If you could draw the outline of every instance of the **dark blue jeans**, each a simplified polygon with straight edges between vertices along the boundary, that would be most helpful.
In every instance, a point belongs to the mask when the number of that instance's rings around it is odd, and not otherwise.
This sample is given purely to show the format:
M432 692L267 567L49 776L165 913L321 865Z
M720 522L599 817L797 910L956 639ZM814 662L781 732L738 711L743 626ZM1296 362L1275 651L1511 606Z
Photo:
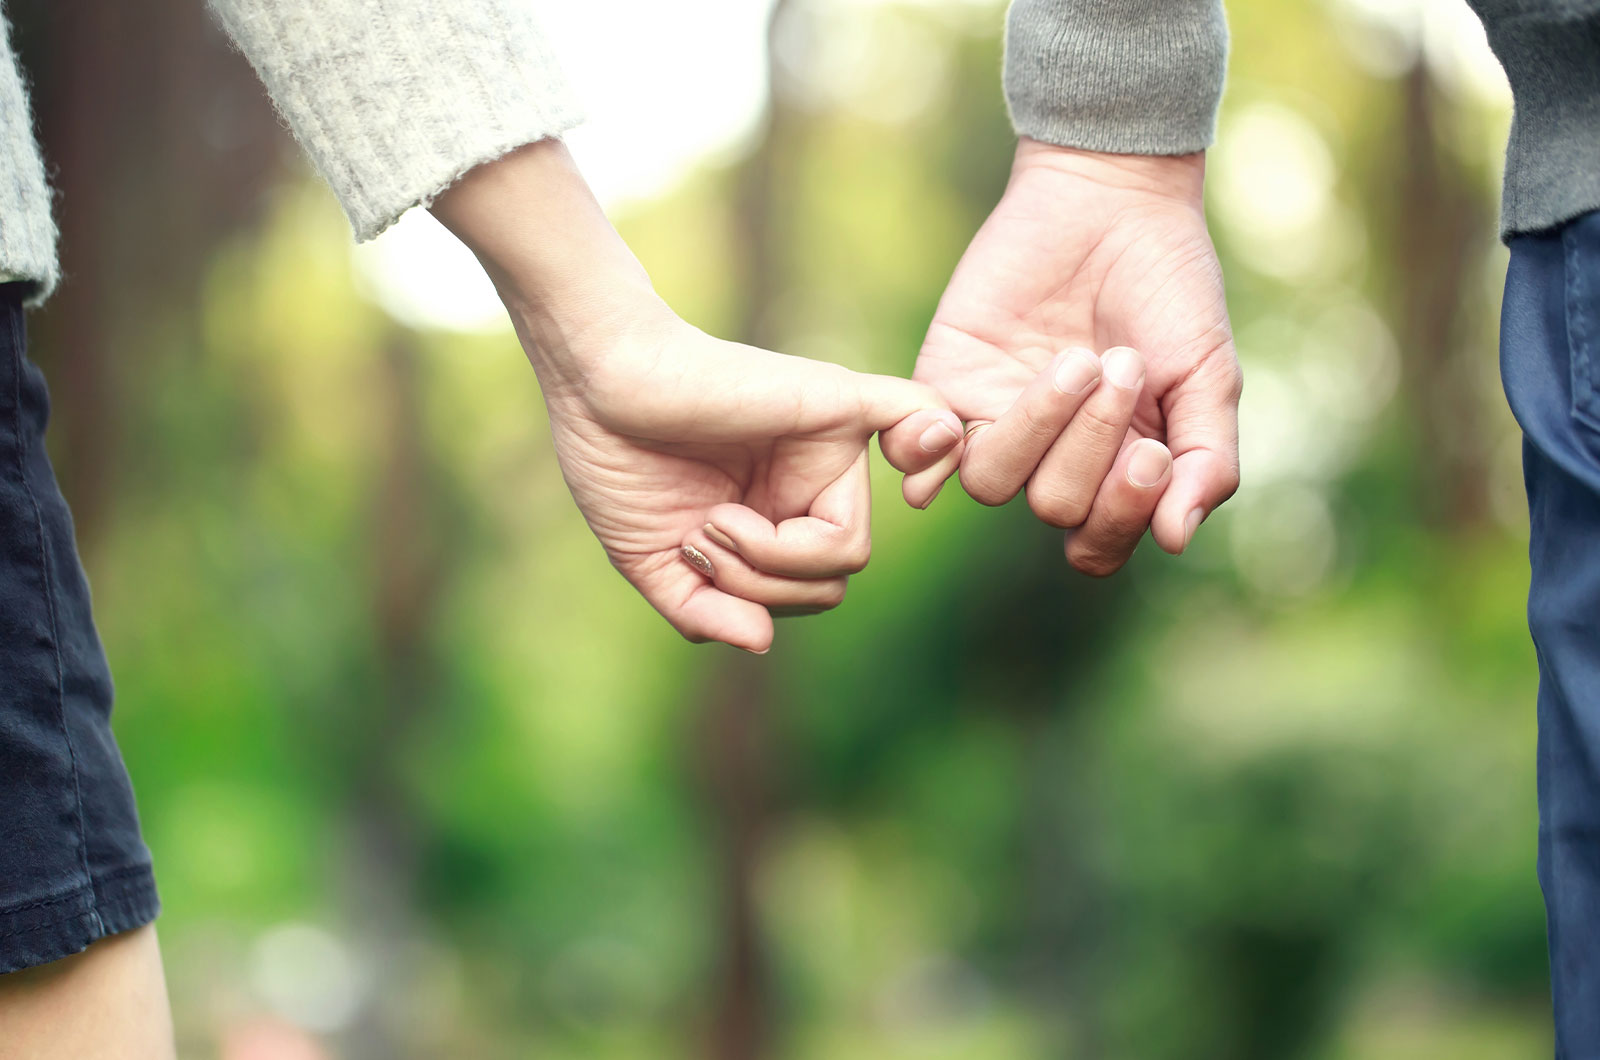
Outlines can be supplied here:
M1528 614L1539 664L1537 768L1540 823L1537 869L1546 904L1558 1059L1600 1058L1600 211L1579 217L1552 233L1521 236L1512 241L1502 320L1501 369L1508 398L1524 434L1525 477L1531 515L1531 583Z

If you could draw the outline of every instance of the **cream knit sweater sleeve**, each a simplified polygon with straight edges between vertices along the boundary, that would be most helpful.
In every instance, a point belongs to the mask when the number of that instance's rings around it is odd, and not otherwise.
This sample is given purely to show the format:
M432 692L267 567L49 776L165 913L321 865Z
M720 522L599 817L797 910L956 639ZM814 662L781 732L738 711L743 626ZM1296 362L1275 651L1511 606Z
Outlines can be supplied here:
M254 67L287 124L343 206L359 241L377 236L411 206L428 203L466 171L526 143L563 133L583 120L580 109L525 0L208 0L210 8Z
M47 298L57 283L56 230L51 211L51 196L42 159L34 137L32 116L23 77L12 54L9 36L9 22L0 14L0 281L25 280L36 284L28 303L35 306Z

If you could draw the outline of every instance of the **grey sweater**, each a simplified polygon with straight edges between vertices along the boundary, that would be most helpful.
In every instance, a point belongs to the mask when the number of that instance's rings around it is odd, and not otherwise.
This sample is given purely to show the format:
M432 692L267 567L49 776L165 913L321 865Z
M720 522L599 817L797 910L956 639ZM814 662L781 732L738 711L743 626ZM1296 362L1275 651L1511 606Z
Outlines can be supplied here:
M1005 86L1016 131L1050 143L1118 153L1177 154L1196 151L1211 144L1226 64L1227 33L1221 0L1015 0L1008 17ZM1514 94L1514 117L1506 159L1501 219L1503 236L1546 229L1600 206L1600 0L1467 0L1485 23L1490 44L1505 69Z
M359 240L372 238L413 205L424 204L467 170L524 143L562 133L580 121L579 107L522 0L209 0L210 7L261 77L281 114L341 203ZM1110 152L1169 154L1194 152L1211 144L1225 69L1228 36L1220 0L1014 0L1008 21L1004 86L1017 132L1048 142ZM1600 206L1600 0L1473 0L1514 88L1516 112L1507 158L1503 226L1506 234L1543 229ZM10 50L8 24L0 21L0 277L35 282L34 303L47 297L59 277L50 198L21 75Z

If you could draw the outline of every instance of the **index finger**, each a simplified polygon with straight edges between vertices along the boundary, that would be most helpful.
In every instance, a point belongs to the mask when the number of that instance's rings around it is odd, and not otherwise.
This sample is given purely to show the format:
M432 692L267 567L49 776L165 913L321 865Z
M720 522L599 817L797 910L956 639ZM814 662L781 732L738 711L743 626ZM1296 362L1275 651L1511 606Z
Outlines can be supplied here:
M984 505L1005 504L1021 490L1047 452L1074 417L1101 376L1101 359L1085 348L1071 348L1060 353L1020 394L1012 406L990 425L972 435L962 459L961 482L970 495Z

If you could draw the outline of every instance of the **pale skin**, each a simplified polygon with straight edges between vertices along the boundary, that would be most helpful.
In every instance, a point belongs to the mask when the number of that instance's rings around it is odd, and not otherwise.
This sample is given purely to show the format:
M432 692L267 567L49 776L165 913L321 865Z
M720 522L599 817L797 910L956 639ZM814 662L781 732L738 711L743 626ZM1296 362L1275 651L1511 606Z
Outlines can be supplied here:
M433 212L476 253L499 290L545 393L558 460L577 504L616 568L682 635L764 653L773 644L773 617L831 609L870 555L867 443L875 431L890 462L906 474L903 493L913 507L925 507L952 473L979 502L999 505L1022 491L1039 518L1066 529L1067 561L1089 574L1109 574L1124 564L1147 529L1166 552L1183 552L1201 521L1238 488L1238 372L1218 268L1200 206L1204 160L1092 154L1022 140L1006 193L959 263L927 334L911 381L869 375L711 338L678 319L655 295L647 276L603 216L559 141L541 141L471 172L435 202ZM99 941L74 957L0 978L0 1039L8 1058L75 1056L167 1060L175 1051L155 929L150 926ZM684 558L685 544L709 562L710 575Z
M964 488L983 504L1001 504L1023 491L1038 518L1066 530L1067 561L1087 574L1108 575L1124 565L1147 528L1163 550L1182 553L1202 520L1238 488L1237 412L1241 383L1216 255L1207 231L1202 207L1203 155L1164 157L1100 154L1021 139L1007 190L957 266L925 338L913 377L936 387L973 432L963 450L934 461L914 459L906 430L886 431L881 443L899 467L913 471L904 485L908 502L923 507L957 466ZM1074 385L1092 371L1087 355L1101 354L1101 375L1078 393L1051 383L1059 371Z
M712 338L683 322L656 296L642 267L612 229L560 141L539 141L471 171L433 204L434 214L475 252L498 287L545 394L558 461L580 510L618 571L687 638L720 641L760 654L772 646L774 616L824 611L842 601L848 576L865 566L870 552L868 443L875 432L899 424L934 456L959 449L961 423L932 388L909 380L871 375ZM160 1060L173 1056L172 1028L155 930L150 926L96 942L83 952L42 967L0 976L0 1055L7 1057L97 1057ZM709 560L709 576L684 559L686 542Z
M171 1019L155 926L151 925L103 939L83 952L49 964L0 976L0 1054L9 1060L169 1060L175 1055Z
M917 451L940 455L960 448L960 423L933 387L718 340L681 321L656 295L642 267L611 227L560 141L540 141L469 173L434 203L433 213L475 252L499 290L544 392L558 462L576 503L616 569L687 639L721 641L757 654L772 647L775 615L811 613L838 606L850 575L864 568L871 551L867 445L874 433L899 424ZM686 544L700 565L685 559Z

